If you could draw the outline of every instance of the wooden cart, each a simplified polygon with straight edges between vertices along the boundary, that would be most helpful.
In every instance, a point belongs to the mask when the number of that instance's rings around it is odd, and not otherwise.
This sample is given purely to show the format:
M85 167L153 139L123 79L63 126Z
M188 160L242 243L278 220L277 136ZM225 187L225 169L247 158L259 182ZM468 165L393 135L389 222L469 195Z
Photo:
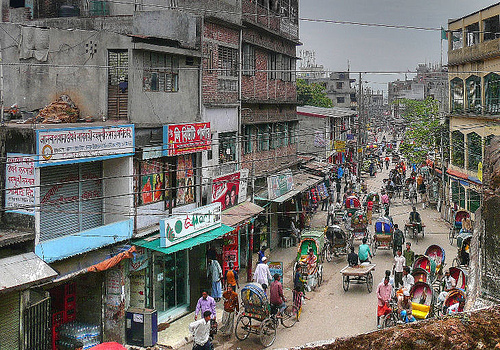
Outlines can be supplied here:
M366 283L367 287L369 293L371 293L373 286L373 276L372 272L375 268L377 264L365 264L367 265L348 266L344 267L340 272L342 275L343 283L343 287L344 291L348 291L350 283L355 283L359 284Z

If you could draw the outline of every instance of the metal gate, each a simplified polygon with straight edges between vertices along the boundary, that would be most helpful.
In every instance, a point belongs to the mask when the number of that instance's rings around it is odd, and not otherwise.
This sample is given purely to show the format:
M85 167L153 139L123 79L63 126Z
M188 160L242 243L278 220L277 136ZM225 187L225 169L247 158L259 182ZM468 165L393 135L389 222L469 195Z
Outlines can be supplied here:
M20 311L20 296L19 292L14 292L12 293L0 295L0 350L10 350L19 348L19 333Z
M50 305L50 296L49 296L25 308L23 312L23 336L24 350L51 350L51 328Z

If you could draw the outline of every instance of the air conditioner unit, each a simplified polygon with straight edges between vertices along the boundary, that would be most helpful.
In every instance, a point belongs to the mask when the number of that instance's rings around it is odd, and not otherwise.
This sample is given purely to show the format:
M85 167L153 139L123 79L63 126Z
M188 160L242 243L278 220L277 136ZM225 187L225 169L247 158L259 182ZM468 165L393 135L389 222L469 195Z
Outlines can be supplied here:
M129 308L126 313L126 338L127 344L145 347L153 346L157 343L158 337L158 324L157 311L153 309L139 308Z

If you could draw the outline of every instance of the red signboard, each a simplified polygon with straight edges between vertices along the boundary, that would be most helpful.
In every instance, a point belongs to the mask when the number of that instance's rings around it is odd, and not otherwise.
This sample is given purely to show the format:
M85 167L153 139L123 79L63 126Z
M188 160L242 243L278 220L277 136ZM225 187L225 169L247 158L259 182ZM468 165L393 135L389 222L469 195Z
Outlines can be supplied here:
M210 150L211 146L211 139L210 122L204 122L202 123L172 124L164 126L163 134L164 144L163 154L166 156L172 156L191 153L206 150Z
M222 204L222 210L232 207L246 200L247 190L247 185L246 181L248 176L248 169L243 169L238 172L226 175L213 179L212 188L212 203L219 202Z

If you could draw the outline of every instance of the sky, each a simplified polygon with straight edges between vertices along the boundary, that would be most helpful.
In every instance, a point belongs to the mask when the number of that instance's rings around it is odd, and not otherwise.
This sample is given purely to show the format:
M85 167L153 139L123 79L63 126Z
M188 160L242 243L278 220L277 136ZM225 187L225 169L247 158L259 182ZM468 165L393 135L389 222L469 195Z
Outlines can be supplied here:
M347 70L349 60L351 72L390 71L414 71L419 63L440 63L441 51L441 31L430 31L371 27L300 21L300 39L303 44L297 50L311 50L316 52L316 63L334 71ZM462 17L498 2L490 0L299 0L299 18L305 18L412 26L431 28L447 28L448 19L454 19ZM405 74L367 74L362 76L364 82L375 90L387 90L387 82L405 78ZM443 63L446 64L447 46L443 40Z

